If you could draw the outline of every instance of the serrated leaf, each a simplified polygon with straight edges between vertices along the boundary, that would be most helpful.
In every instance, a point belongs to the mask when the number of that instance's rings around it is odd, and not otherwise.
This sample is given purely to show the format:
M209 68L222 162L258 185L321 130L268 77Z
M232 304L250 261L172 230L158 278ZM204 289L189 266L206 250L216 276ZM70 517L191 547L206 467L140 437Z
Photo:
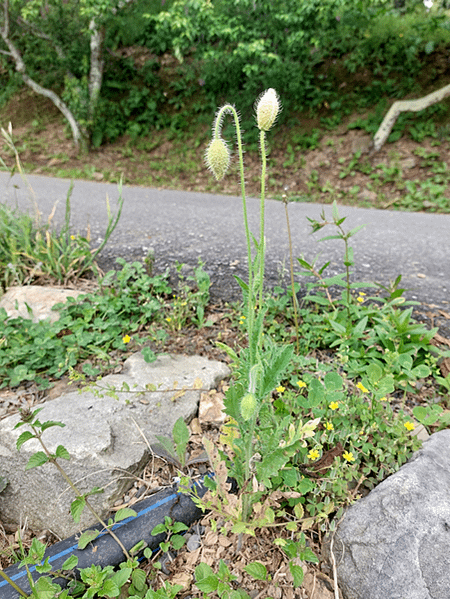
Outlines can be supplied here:
M82 512L85 506L86 502L84 497L77 497L71 504L70 509L71 515L75 523L78 523L80 519L81 515Z
M99 535L99 531L93 530L87 530L89 531L84 531L81 535L78 541L78 549L83 549L91 542L96 539Z
M106 580L105 580L102 586L102 592L100 596L105 597L118 597L120 594L120 590L113 580L112 579L108 579Z
M66 448L64 446L60 445L58 445L58 446L55 453L56 457L67 460L70 460L70 455Z
M130 577L132 572L132 568L127 567L129 568L123 568L119 570L115 573L111 579L114 584L116 584L119 589L125 584Z
M175 423L173 429L173 437L176 448L177 455L179 460L181 464L184 464L185 458L186 447L189 441L190 436L190 432L182 416Z
M131 577L132 583L135 588L138 592L140 592L146 589L146 574L143 570L139 569L135 569L132 573Z
M25 465L25 470L28 470L37 467L41 466L47 462L49 461L49 459L44 452L40 451L32 455L29 460L26 466Z
M138 516L137 515L137 514L133 509L129 508L122 508L116 512L115 517L114 515L114 520L116 523L126 519L129 518Z
M200 580L195 583L199 590L206 593L211 593L216 591L218 586L219 582L218 578L214 575L206 577Z
M267 579L267 570L263 563L257 562L253 562L245 566L244 570L251 576L255 579L263 581Z
M172 546L174 550L178 550L185 544L186 540L182 535L175 534L170 537L170 539Z
M47 421L41 424L41 430L42 432L49 428L54 427L54 426L65 427L66 425L60 422L56 421Z
M289 568L294 580L293 579L293 584L294 588L300 587L302 585L304 577L304 572L302 567L301 566L290 563L289 564Z
M24 431L19 437L16 442L16 446L17 450L20 450L21 446L27 441L33 438L35 438L35 435L30 431Z
M56 593L62 590L60 586L54 583L52 583L50 579L46 577L40 577L36 583L34 589L36 592L39 599L54 599Z

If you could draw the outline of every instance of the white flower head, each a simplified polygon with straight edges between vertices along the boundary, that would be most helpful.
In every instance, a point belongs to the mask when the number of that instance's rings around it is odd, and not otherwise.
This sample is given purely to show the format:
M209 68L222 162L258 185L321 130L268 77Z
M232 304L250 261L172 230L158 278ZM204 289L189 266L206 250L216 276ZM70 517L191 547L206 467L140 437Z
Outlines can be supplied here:
M225 141L220 137L215 137L209 144L205 154L205 161L207 166L212 172L217 181L220 181L225 175L230 163L230 151Z
M263 131L269 131L273 125L281 109L280 101L276 92L273 88L268 88L259 98L256 103L256 116L258 128Z

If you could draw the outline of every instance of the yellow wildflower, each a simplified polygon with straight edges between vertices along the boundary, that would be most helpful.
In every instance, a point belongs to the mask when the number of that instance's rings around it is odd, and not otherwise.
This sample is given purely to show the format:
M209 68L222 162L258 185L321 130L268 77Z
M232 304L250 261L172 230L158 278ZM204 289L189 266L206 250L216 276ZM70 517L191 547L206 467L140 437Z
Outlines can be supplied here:
M334 411L335 410L337 410L339 406L339 403L337 402L332 402L329 404L329 408Z
M351 462L355 461L355 457L354 457L352 452L348 452L346 451L343 455L343 457L346 461Z
M285 391L285 387L281 385L277 387L276 390L279 393L283 393Z
M299 388L303 388L307 386L305 382L301 380L300 380L295 384L297 384Z
M332 423L330 422L326 422L325 426L326 430L330 431L334 429L334 427Z
M122 339L122 340L124 344L128 344L131 340L130 336L127 333Z
M409 421L404 423L405 428L409 431L413 431L415 428L415 424L412 422Z
M355 386L359 389L364 393L368 393L370 391L360 382Z
M310 450L308 454L307 455L308 459L313 460L314 460L318 459L320 454L319 453L315 448L314 450Z

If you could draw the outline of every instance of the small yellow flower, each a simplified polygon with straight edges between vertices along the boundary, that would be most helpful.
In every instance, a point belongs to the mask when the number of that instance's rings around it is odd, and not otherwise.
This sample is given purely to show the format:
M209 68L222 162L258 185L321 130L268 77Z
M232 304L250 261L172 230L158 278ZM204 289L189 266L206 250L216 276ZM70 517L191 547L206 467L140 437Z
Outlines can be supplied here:
M329 408L334 411L335 410L337 410L339 406L339 403L337 402L332 402L329 404Z
M363 297L359 296L357 299L357 302L361 303L365 303L363 302L365 301Z
M75 235L71 235L70 238L72 241L76 239L76 236Z
M386 402L389 400L384 396L380 398L380 401L385 402Z
M131 340L130 336L128 334L126 335L122 338L122 340L124 344L128 344Z
M314 450L310 450L308 454L307 453L307 458L311 460L315 460L318 459L320 454L319 453L315 448Z
M413 431L415 428L415 424L413 422L407 421L409 422L404 423L405 428L409 431Z
M285 391L285 387L281 385L276 388L276 391L281 394L282 393Z
M364 393L369 393L369 390L360 382L355 386L359 389Z
M325 426L326 430L330 431L334 429L334 427L332 423L330 422L326 422Z
M295 384L297 384L299 388L303 388L307 386L305 382L301 380L300 380Z
M166 317L165 321L166 320L169 324L172 320L172 318L171 317Z
M348 452L346 451L343 455L343 457L346 461L351 462L355 461L355 457L354 457L352 452Z

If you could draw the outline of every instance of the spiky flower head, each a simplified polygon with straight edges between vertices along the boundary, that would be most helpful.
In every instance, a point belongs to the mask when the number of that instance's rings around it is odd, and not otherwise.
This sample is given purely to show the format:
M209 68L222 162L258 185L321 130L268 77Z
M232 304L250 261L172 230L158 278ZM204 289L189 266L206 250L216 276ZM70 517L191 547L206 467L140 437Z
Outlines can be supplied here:
M220 136L213 138L208 147L205 154L205 161L207 166L212 172L217 181L220 181L225 175L230 163L230 152L226 143Z
M273 88L268 88L259 98L256 103L256 116L258 128L263 131L269 131L273 125L279 112L280 112L281 107L277 93Z

